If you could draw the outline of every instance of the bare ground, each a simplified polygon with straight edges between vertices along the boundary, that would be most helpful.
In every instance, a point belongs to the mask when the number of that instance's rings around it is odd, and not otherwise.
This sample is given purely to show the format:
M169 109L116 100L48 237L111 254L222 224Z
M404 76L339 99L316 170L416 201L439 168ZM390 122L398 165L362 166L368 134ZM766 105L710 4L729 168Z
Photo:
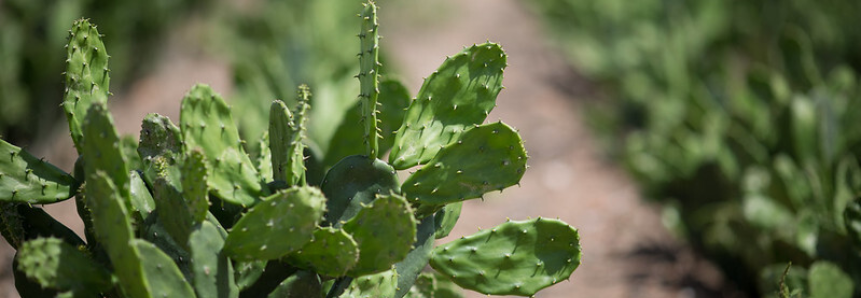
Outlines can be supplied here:
M673 238L662 225L656 208L646 204L640 199L637 188L623 172L603 155L582 121L582 100L590 96L588 85L566 66L562 58L549 48L536 20L513 0L478 0L462 1L447 0L433 2L405 1L388 4L385 0L381 9L383 44L414 94L424 77L433 72L446 55L455 54L464 46L489 40L502 44L510 59L503 84L507 87L500 95L498 105L487 121L501 120L519 129L530 155L530 166L519 187L508 188L504 193L486 196L486 201L471 201L465 204L462 217L449 239L473 233L479 228L495 226L507 220L541 216L561 219L579 229L584 256L582 264L569 280L544 290L536 297L723 297L736 295L714 267ZM139 82L111 107L121 133L137 135L140 121L147 112L157 112L178 121L179 101L190 86L198 82L208 83L224 95L230 94L230 74L227 66L188 46L190 38L180 33L173 40L153 73ZM58 127L52 139L60 142L37 144L28 149L67 170L71 169L75 157L62 154L74 151L65 127ZM0 242L0 297L16 297L10 270L13 251L4 240ZM82 225L75 213L73 203L48 206L49 212L77 231L81 231ZM484 297L479 293L468 292L468 297Z

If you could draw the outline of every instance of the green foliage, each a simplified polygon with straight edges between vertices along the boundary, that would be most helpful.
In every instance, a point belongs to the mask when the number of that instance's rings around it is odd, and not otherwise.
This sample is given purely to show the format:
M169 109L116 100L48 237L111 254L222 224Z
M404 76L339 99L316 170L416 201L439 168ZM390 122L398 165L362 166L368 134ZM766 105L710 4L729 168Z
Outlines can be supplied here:
M861 8L857 1L666 1L599 1L552 0L535 2L533 7L543 15L574 67L605 88L612 104L590 106L592 124L605 138L610 153L617 156L640 183L647 197L664 204L667 218L677 217L671 228L717 261L729 278L751 294L770 295L780 275L787 261L795 265L787 278L804 275L804 287L790 287L805 297L816 295L808 290L833 283L806 276L816 263L831 262L857 285L861 279L861 258L853 221L858 217L851 201L861 195L861 172L858 161L861 147L859 69L861 37L852 27ZM858 289L832 297L860 297ZM753 282L764 276L772 278L769 282Z
M3 141L2 146L10 148L9 162L1 164L0 177L16 181L22 192L41 188L45 197L30 202L6 193L0 200L0 233L19 250L15 270L21 295L39 297L57 292L61 296L140 297L460 297L451 281L487 294L503 293L530 296L541 289L568 278L579 263L581 254L577 230L560 221L543 219L507 223L434 249L434 239L450 232L460 215L461 202L518 183L526 168L526 153L518 132L503 123L480 124L494 105L506 57L499 45L488 43L474 46L453 57L421 89L435 97L432 106L417 100L403 113L410 94L395 80L380 85L375 4L368 2L362 15L362 39L371 38L362 48L359 103L361 130L339 129L338 135L353 133L347 148L329 152L360 154L347 156L331 166L305 158L316 150L305 134L311 99L310 88L302 86L293 110L277 100L271 105L270 130L262 135L257 156L247 155L231 110L222 98L205 85L195 85L182 101L178 128L165 117L151 113L143 121L140 142L136 145L118 136L106 104L108 92L76 99L79 108L69 113L70 123L80 124L76 145L80 155L73 177ZM413 139L436 147L411 162L430 162L401 184L394 166L378 158L400 140ZM79 214L86 225L87 244L31 203L49 203L75 196ZM468 246L489 257L471 263L439 265ZM95 27L83 20L76 22L70 43L80 42L80 31L89 34L85 42L102 45ZM402 122L434 127L421 134L408 133L386 140ZM483 277L478 286L456 272L502 270L497 279ZM308 184L313 170L325 174L320 187ZM501 253L517 249L514 263L507 263ZM94 66L74 58L69 70ZM445 275L423 273L429 262ZM525 283L512 289L484 285L510 284L515 281ZM106 85L92 90L107 90L107 77L96 80ZM93 53L107 57L103 48Z
M102 0L11 0L0 2L0 65L5 66L0 78L0 107L0 134L8 141L26 145L55 128L64 110L81 113L79 120L68 118L69 122L81 121L88 107L59 106L57 99L65 94L89 94L91 86L82 84L78 90L64 90L64 81L57 76L66 69L67 59L74 60L85 56L66 56L66 51L77 51L82 54L98 52L91 64L93 79L107 78L104 72L107 59L104 46L99 46L83 39L89 34L80 35L76 45L95 45L98 50L88 46L75 49L73 45L64 50L69 28L76 18L85 17L102 26L103 39L109 45L112 58L110 72L120 80L114 80L114 91L125 90L133 79L139 77L151 68L152 62L167 39L166 35L194 14L204 15L214 1L205 0L108 1ZM78 145L80 132L73 127L74 142ZM80 73L72 73L76 79L91 80ZM98 92L106 94L109 90L100 85Z

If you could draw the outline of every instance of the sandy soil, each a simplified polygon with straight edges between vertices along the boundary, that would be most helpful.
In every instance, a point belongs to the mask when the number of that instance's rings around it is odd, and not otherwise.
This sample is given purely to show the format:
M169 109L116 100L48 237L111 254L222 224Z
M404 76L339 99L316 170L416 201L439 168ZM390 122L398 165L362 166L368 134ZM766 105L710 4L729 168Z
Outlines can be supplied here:
M519 187L510 188L503 193L486 196L486 201L471 201L465 204L462 217L451 237L471 234L481 227L492 227L507 220L541 216L561 219L580 229L584 262L569 280L540 292L536 297L719 297L732 296L721 276L714 268L672 237L662 226L657 210L641 201L636 186L612 162L605 159L581 119L582 100L591 96L587 86L548 46L536 20L513 0L478 0L462 1L446 0L429 2L407 1L389 4L381 0L383 45L413 93L417 92L423 76L427 76L449 55L455 54L464 46L489 40L501 43L509 55L509 64L497 107L487 120L494 121L499 119L519 129L526 142L530 166ZM140 121L147 112L157 112L177 120L180 98L196 82L208 83L224 95L230 94L230 73L226 65L204 56L188 44L189 38L181 33L174 38L154 73L138 83L111 107L121 133L137 135ZM67 170L72 167L75 157L61 155L74 150L65 127L58 127L55 133L60 142L37 144L28 149ZM0 242L0 297L16 297L10 270L13 251L4 241ZM83 227L75 213L73 204L56 204L47 209L59 219L79 231ZM485 297L470 291L467 297Z

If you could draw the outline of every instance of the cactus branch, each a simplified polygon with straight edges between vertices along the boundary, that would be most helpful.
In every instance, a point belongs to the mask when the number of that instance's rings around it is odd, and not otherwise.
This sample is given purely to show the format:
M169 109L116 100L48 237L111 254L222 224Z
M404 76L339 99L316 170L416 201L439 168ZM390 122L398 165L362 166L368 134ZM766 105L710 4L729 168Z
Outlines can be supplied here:
M361 31L358 36L361 42L361 52L358 54L360 62L360 73L357 75L360 82L360 100L362 103L362 121L364 129L364 142L366 155L372 159L376 159L378 155L378 140L379 134L377 124L377 107L379 91L378 83L379 77L378 46L379 37L378 32L378 26L376 12L376 7L373 1L369 1L365 6L363 12L359 15L362 19Z

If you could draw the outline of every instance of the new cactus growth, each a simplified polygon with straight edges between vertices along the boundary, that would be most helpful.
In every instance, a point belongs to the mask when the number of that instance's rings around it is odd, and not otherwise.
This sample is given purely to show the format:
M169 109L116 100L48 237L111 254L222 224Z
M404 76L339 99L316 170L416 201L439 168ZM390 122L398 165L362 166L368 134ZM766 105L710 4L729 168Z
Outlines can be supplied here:
M337 129L338 146L322 146L330 151L318 152L304 140L311 95L309 87L300 85L297 105L291 109L283 102L275 100L270 108L269 129L257 143L261 149L253 159L246 152L230 110L222 98L205 85L195 85L182 101L179 127L161 115L149 114L143 121L140 141L136 147L118 137L106 105L108 85L106 54L95 27L84 20L76 22L71 33L65 104L73 137L80 154L73 177L7 143L0 143L0 148L9 152L0 163L0 231L19 251L15 268L22 294L43 295L41 288L71 296L132 297L460 297L452 283L487 294L533 295L539 290L568 278L581 261L578 231L559 220L543 219L507 223L434 249L434 240L448 235L459 218L462 202L518 183L526 169L527 155L517 131L502 122L481 124L495 104L507 58L498 44L477 44L446 60L442 67L425 81L417 99L408 102L409 94L398 81L379 81L377 6L369 1L361 14L360 92L356 118ZM87 244L31 203L50 203L75 196L86 227ZM423 166L401 183L396 172L416 165ZM336 162L306 162L306 152ZM312 171L326 172L322 181L308 181ZM392 147L389 162L377 159ZM424 272L429 262L439 273Z

